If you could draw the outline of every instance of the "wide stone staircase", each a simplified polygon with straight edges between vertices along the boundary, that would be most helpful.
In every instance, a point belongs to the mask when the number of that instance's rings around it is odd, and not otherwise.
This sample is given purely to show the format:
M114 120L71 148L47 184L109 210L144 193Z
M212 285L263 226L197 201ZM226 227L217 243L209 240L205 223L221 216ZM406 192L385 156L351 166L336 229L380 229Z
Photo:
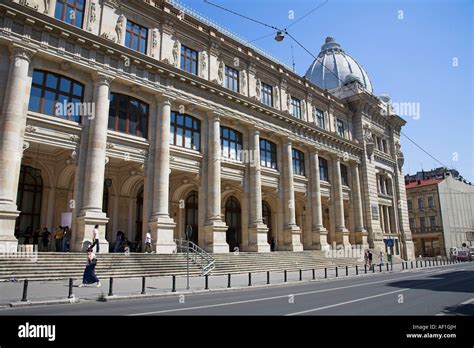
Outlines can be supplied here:
M363 261L353 258L328 258L322 251L286 252L281 252L267 253L247 253L243 252L226 254L211 254L215 261L215 267L210 275L234 274L251 272L280 271L291 271L340 267L362 265ZM71 278L81 278L85 267L86 259L86 253L40 253L33 258L19 257L0 258L0 281L42 280L64 279ZM180 276L186 274L187 266L186 254L182 253L172 254L154 254L132 253L128 255L115 253L116 254L99 254L96 271L101 278L116 277L114 278L137 277ZM195 276L201 275L202 271L197 265L189 261L190 275Z

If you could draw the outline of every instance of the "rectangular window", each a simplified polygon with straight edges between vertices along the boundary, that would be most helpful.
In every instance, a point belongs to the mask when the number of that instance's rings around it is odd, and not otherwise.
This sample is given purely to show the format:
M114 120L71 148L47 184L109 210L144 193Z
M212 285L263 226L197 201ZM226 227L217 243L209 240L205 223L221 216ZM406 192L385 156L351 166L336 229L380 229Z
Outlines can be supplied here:
M293 170L294 174L298 175L305 176L305 166L304 153L296 149L292 149L292 154Z
M415 229L415 222L413 218L410 218L409 221L410 229L413 230Z
M420 227L422 231L426 229L426 222L424 217L420 217Z
M423 209L424 207L424 205L423 198L418 198L418 207L419 209Z
M323 129L325 129L324 112L318 109L315 109L315 121L318 126Z
M265 167L276 169L277 169L277 155L276 144L264 139L260 139L260 149L261 165Z
M239 72L238 70L233 68L226 65L225 68L225 87L233 91L238 93L239 91Z
M430 216L430 227L436 227L436 217L434 216Z
M57 74L39 70L34 70L33 75L29 105L29 110L31 111L59 117L77 122L81 122L81 116L89 116L80 114L90 110L85 110L83 101L84 87L83 85L69 78Z
M300 119L301 119L302 115L301 110L301 102L298 98L292 97L291 98L291 112L292 116L297 118Z
M148 134L148 129L149 105L135 98L126 95L115 93L111 93L110 101L108 127L109 129L141 137L147 138Z
M429 208L434 208L434 200L432 196L431 196L429 197L428 198L428 204Z
M413 208L412 200L410 198L407 202L408 206L408 210L412 210Z
M273 107L273 88L271 85L264 83L262 83L261 86L261 102L266 105Z
M126 36L125 41L125 46L141 53L146 54L147 47L148 29L140 25L127 20Z
M341 177L342 185L346 186L350 186L348 184L348 171L346 166L342 164L340 164Z
M55 10L55 18L65 22L76 27L82 28L83 21L84 15L85 4L85 0L57 0Z
M200 149L200 120L188 115L184 114L180 114L174 111L171 111L170 126L171 132L170 143L174 145L199 151Z
M194 50L183 45L181 45L181 58L180 67L181 69L195 75L199 74L198 73L198 52Z
M319 168L320 180L323 181L329 182L328 164L327 160L321 157L319 157Z
M345 125L343 121L339 119L337 119L337 134L342 137L345 137Z

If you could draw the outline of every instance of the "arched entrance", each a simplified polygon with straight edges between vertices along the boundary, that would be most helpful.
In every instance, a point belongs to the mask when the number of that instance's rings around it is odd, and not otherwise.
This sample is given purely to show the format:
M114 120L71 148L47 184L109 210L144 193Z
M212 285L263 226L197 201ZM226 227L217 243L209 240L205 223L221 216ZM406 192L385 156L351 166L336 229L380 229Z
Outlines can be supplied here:
M198 244L198 191L192 191L186 199L185 204L185 223L184 228L183 235L186 236L186 226L190 225L192 228L192 235L190 239L193 243Z
M225 205L225 221L228 228L226 236L226 240L229 245L230 251L234 251L234 247L239 247L241 240L241 207L239 202L236 198L232 196L227 201Z
M267 241L270 245L271 243L272 238L274 238L272 226L272 218L270 205L265 201L262 201L262 215L264 224L267 226L268 230L268 236Z
M32 243L32 238L31 237L36 229L40 228L41 203L42 199L43 183L40 170L32 167L22 165L21 167L17 198L17 207L21 212L16 222L15 234L17 238L23 242L25 242L25 232L30 236L27 241L27 243Z

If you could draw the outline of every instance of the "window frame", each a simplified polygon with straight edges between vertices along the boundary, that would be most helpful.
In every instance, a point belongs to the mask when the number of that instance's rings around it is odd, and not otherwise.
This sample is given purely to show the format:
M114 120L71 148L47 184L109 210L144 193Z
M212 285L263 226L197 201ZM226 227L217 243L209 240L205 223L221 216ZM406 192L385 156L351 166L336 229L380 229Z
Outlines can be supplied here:
M278 170L277 146L276 144L264 138L260 138L259 147L260 145L260 164L264 167L273 169ZM267 161L267 156L268 154L270 158L270 162ZM267 145L269 145L270 149L267 149ZM263 142L264 146L261 146Z
M171 111L170 120L170 144L176 146L196 151L201 151L201 121L197 118L187 114L182 114L175 111ZM177 129L182 129L182 144L177 144ZM190 142L191 146L186 146L186 131L191 131L191 138ZM177 121L179 116L183 117L183 124L178 124ZM195 149L196 133L198 137L197 147ZM189 118L192 126L190 127L186 125Z
M180 58L180 69L196 76L198 75L198 71L199 53L198 51L191 48L182 44L181 43ZM189 60L189 70L185 67L187 67L187 63Z
M295 148L292 148L292 160L293 172L294 174L302 176L306 176L305 163L305 156L304 152L299 150ZM299 167L299 170L296 169Z
M296 118L301 119L302 119L302 113L301 104L302 104L300 99L293 96L291 96L291 115Z
M141 137L147 139L148 137L148 129L150 116L150 108L149 104L141 100L131 96L125 94L114 92L110 92L109 118L108 119L108 129L118 132L130 135ZM124 111L126 112L125 125L125 130L123 131L119 129L119 125L120 113ZM130 132L130 121L132 120L132 116L135 117L136 127L135 134ZM138 114L141 118L137 121L137 113L132 113L133 102L138 102ZM127 104L126 111L120 107L122 101L126 100ZM115 112L113 116L114 121L114 127L112 128L109 127L113 111ZM146 107L146 116L141 113L142 105ZM114 96L117 97L114 105L112 107ZM142 131L141 135L137 132L141 129ZM138 124L143 125L140 127L137 126Z
M418 198L418 209L424 209L424 202L423 198Z
M269 84L262 82L261 83L261 99L260 101L264 104L268 106L273 107L274 105L273 90L273 86Z
M336 131L338 135L344 138L345 138L346 129L344 121L338 118L336 120ZM342 125L342 135L340 131Z
M236 160L237 161L242 161L243 139L243 134L235 129L225 126L220 126L220 136L221 152L221 156L226 159ZM227 153L224 153L224 143L226 140L228 143L228 148ZM235 156L232 156L232 149L234 149ZM231 132L234 133L234 140L232 139ZM224 136L225 131L227 131L228 136Z
M71 5L68 0L57 0L55 7L54 14L54 18L61 21L78 28L82 28L84 23L84 18L87 1L85 0L72 0L75 2ZM81 14L81 21L80 25L76 25L77 11ZM60 17L57 16L58 4L63 6ZM68 11L69 8L74 14L73 19L69 14L69 20L70 21L66 20ZM82 11L78 6L78 2L82 2Z
M329 177L329 165L328 160L323 157L318 157L318 165L319 171L320 181L330 182Z
M317 108L314 108L315 111L314 112L315 124L316 122L317 126L323 129L325 129L325 124L324 113L321 109Z
M125 35L125 46L135 51L143 54L147 54L148 44L148 35L149 29L146 27L137 23L127 19ZM138 45L137 49L133 48L133 41L136 36L138 39ZM145 29L145 37L142 36L142 30ZM141 47L143 41L144 48L142 51ZM134 29L138 29L137 33ZM128 27L130 23L130 28Z
M240 93L240 72L239 70L227 65L225 65L225 87L228 89L237 93Z
M80 103L84 103L84 95L85 85L80 82L66 76L40 69L34 69L29 98L28 106L28 110L32 112L36 112L47 115L69 120L74 122L81 123L81 118L85 115L76 115L77 119L73 119L74 115L69 115L65 118L56 114L56 105L58 104L60 95L68 97L68 103L73 103L72 99L79 99ZM53 113L49 114L44 111L45 100L45 95L47 92L54 93L55 97L54 98ZM39 89L41 93L40 95L39 110L34 110L30 109L32 100L31 101L33 90L34 88ZM55 88L47 86L48 75L54 76L57 80ZM69 81L70 85L69 92L65 92L61 90L61 81L64 80ZM35 73L39 73L43 74L42 84L34 83L34 77ZM81 88L81 95L75 94L74 90L76 84Z
M349 186L349 179L348 170L347 166L342 163L340 163L341 182L341 184L344 186Z

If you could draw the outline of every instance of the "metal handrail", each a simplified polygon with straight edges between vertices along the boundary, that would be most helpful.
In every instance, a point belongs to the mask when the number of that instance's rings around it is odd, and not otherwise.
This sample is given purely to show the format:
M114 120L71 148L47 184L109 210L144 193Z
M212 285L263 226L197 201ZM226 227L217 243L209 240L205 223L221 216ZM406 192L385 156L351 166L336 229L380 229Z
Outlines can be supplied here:
M204 250L194 243L190 241L181 239L174 239L177 246L177 252L185 253L189 252L188 256L191 261L195 264L202 269L202 275L206 275L212 271L215 267L215 261L213 257Z

